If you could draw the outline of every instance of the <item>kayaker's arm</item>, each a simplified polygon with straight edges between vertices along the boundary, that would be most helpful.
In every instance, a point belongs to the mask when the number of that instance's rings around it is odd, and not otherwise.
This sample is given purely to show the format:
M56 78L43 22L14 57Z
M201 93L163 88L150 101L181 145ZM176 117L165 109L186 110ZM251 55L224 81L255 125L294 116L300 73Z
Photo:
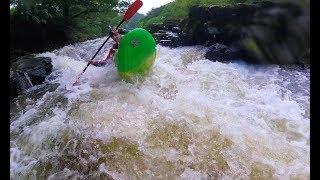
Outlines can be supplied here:
M116 51L115 44L109 51L108 55L103 59L105 60L97 61L92 61L92 65L99 67L106 65L108 60L111 59L113 59L113 56Z
M116 51L118 48L118 44L121 38L121 34L114 28L111 33L112 33L112 39L114 40L114 44L110 50L109 49L108 55L103 58L103 60L97 61L92 61L92 63L91 64L98 67L104 66L106 65L108 60L111 59L113 59L113 56Z
M124 22L125 22L132 18L137 11L142 7L143 3L141 0L136 0L134 3L129 6L124 15L121 21L116 27L117 30ZM86 66L82 71L77 77L74 83L73 82L73 86L78 84L80 82L80 78L83 73L84 75L84 73L87 69L92 63L92 62L96 56L108 40L110 39L111 35L103 42L103 43L99 48L92 58L91 59L87 64Z

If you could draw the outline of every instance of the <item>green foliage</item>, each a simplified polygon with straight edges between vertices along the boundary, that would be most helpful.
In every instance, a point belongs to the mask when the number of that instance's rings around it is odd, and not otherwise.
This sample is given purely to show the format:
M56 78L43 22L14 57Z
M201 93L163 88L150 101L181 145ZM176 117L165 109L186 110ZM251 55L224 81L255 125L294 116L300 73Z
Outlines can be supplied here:
M128 0L124 0L119 2L119 3L116 7L109 10L108 11L92 12L84 15L78 16L74 19L74 24L72 32L72 41L82 41L93 38L99 37L108 34L108 25L112 26L116 26L122 20L122 15L125 11L125 10L130 4ZM122 26L127 29L131 29L135 28L137 23L144 17L144 15L137 13L129 21ZM79 12L84 11L79 8L74 7L73 11L77 11Z
M137 25L140 21L142 19L146 16L145 15L138 13L137 13L126 23L125 23L123 27L128 30L134 29L134 28L138 27Z
M187 17L189 12L189 9L193 6L207 6L216 5L220 6L229 5L233 5L237 3L251 3L254 1L260 1L258 0L175 0L175 1L155 9L151 10L147 15L147 17L142 20L139 25L145 27L151 24L163 23L166 19L171 20L182 19Z
M11 5L10 14L12 21L30 24L44 24L62 27L66 29L68 37L72 41L81 41L105 35L107 26L109 25L113 26L117 24L121 21L122 14L130 3L130 0L10 0ZM135 24L131 24L132 27Z
M121 18L122 17L117 14L119 13L112 11L108 11L110 12L95 12L80 16L74 19L74 23L72 32L71 33L72 37L72 41L82 41L93 38L99 37L107 34L107 26L109 25L113 26L120 22Z

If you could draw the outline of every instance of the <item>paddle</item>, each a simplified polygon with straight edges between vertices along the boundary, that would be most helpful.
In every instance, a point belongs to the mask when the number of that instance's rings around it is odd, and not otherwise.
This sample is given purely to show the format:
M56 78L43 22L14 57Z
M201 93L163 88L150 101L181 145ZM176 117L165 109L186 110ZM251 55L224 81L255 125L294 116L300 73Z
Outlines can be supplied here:
M126 11L121 22L117 25L116 29L118 29L121 25L122 24L126 21L127 21L141 8L143 4L141 0L136 0L133 4L129 6L129 7ZM108 40L110 39L111 35L109 35L109 36L100 47L98 50L91 59L88 63L84 69L78 76L76 80L73 84L74 85L78 84L79 81L81 76L86 70L96 56Z

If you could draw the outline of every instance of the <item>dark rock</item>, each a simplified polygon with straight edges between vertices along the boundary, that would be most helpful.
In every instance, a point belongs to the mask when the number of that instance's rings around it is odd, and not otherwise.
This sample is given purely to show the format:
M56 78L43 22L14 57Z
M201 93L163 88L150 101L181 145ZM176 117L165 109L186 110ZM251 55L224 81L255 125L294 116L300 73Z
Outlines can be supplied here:
M180 20L168 20L161 24L154 24L146 28L153 34L153 35L156 40L156 42L160 44L161 45L171 47L178 47L183 45L184 44L182 41L181 34L181 30L180 26L181 22Z
M227 62L236 58L239 56L239 50L235 49L236 48L229 47L225 45L216 43L216 44L210 47L208 51L205 55L205 58L212 60L212 61Z
M167 20L163 22L164 26L163 26L165 30L170 31L175 31L174 29L178 30L177 29L177 27L180 25L181 21L179 20ZM178 29L180 29L179 27Z
M36 85L42 84L47 76L52 73L52 68L51 59L48 57L35 57L32 55L28 55L20 58L11 63L10 76L10 95L11 97L15 97L23 91L28 89L33 86Z
M171 47L177 47L181 46L181 41L177 39L173 39L171 40L160 40L159 43L161 45Z
M301 34L301 32L305 32L305 28L299 23L298 19L302 13L301 8L296 5L288 3L277 3L265 2L258 5L246 5L236 6L232 11L237 15L233 18L226 14L222 16L223 18L216 17L212 19L213 24L218 24L224 21L228 22L228 25L221 24L220 29L222 33L216 34L214 41L227 44L239 44L238 48L242 51L237 58L246 60L247 62L254 63L290 64L296 64L298 61L308 48L309 44L308 38L309 34L307 29L305 34ZM211 9L221 15L224 13L219 9Z
M163 26L162 24L153 24L149 26L146 28L149 32L153 33L158 32L160 31L158 30L161 30Z
M20 111L26 108L27 105L29 105L28 101L33 101L33 102L42 97L45 93L54 91L58 88L59 84L57 83L53 84L43 84L30 88L29 90L22 93L17 97L13 99L11 99L10 104L10 115L11 117L18 113Z
M178 33L174 33L170 31L160 31L159 33L155 33L153 34L158 44L159 43L161 45L171 47L178 47L182 45L181 40Z
M302 61L309 62L305 55L310 47L310 31L309 27L310 17L307 11L299 5L292 3L280 3L266 1L253 4L239 4L232 6L219 6L203 7L195 6L190 8L189 17L181 21L166 21L161 25L154 26L151 32L154 33L158 43L165 46L175 47L179 46L202 45L209 47L206 57L211 60L216 60L227 61L227 59L241 59L251 63L292 64L296 64ZM225 48L211 46L217 43L224 44ZM178 37L171 37L169 31L178 33ZM161 36L156 33L162 32Z
M172 29L173 34L174 33L178 33L182 31L181 30L179 27L174 26Z

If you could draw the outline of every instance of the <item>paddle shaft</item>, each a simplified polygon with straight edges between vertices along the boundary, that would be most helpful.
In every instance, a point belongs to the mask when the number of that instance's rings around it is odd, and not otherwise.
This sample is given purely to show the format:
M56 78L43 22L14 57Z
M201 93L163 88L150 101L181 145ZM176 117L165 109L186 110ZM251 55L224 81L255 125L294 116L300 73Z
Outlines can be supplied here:
M98 50L91 59L88 63L84 70L83 70L81 74L83 74L91 63L92 63L93 60L100 51L105 44L110 38L112 35L110 35L104 42L100 47ZM116 28L116 30L119 28L122 23L124 23L124 20L122 20Z
M124 15L122 20L118 25L116 28L116 30L126 21L127 21L141 8L143 4L141 0L136 0L127 10ZM109 35L109 36L100 47L96 53L94 55L82 72L80 73L76 81L73 85L77 84L81 76L86 70L96 56L105 44L110 38L113 35Z

